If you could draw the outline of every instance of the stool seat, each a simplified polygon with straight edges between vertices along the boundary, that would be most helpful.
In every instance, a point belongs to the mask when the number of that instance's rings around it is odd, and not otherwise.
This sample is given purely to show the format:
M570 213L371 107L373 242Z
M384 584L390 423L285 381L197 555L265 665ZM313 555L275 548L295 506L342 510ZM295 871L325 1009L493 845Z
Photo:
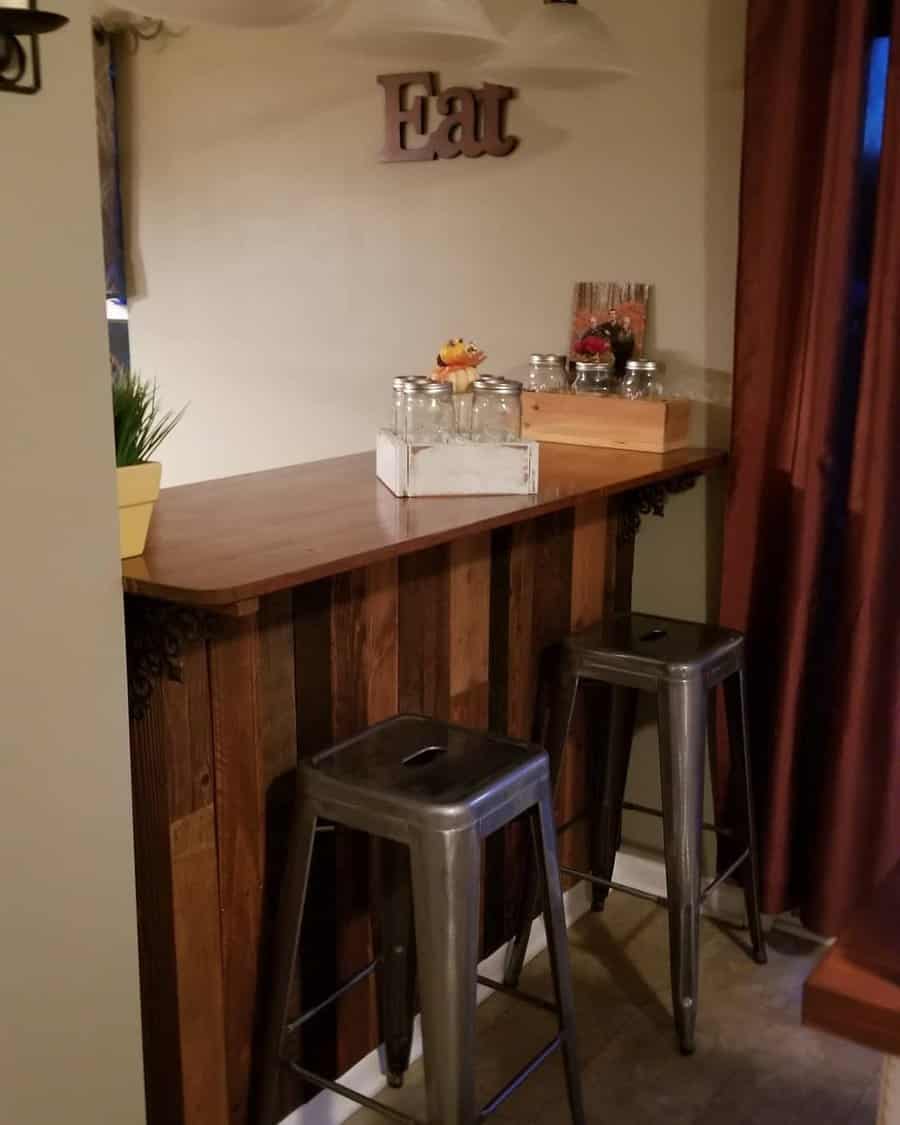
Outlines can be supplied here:
M476 826L503 809L520 794L533 788L549 775L547 754L539 747L417 716L398 716L317 755L301 766L299 782L302 790L313 789L318 796L349 801L383 815L399 817L412 828L435 827L442 829Z
M678 682L695 679L717 682L739 668L744 639L740 633L718 626L644 614L621 614L610 617L596 626L569 636L563 642L564 650L577 675L601 678L606 682L620 682L625 686L656 688L660 682Z

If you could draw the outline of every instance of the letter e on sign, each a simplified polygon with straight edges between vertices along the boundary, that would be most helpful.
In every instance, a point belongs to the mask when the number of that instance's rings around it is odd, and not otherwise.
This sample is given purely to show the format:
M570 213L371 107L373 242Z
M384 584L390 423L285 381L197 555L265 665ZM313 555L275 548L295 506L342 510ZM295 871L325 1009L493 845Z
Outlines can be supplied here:
M429 161L435 159L451 159L462 155L473 159L487 154L494 157L506 157L518 147L518 137L505 135L507 105L517 94L512 87L486 83L478 90L454 85L441 92L435 73L422 72L378 76L377 80L385 92L385 138L381 156L384 161ZM433 102L441 119L434 130L430 129L429 111ZM408 87L416 87L426 92L412 95Z
M414 97L407 108L405 101L405 91L408 86L423 86L429 98L435 93L436 84L434 75L428 72L411 73L379 76L377 81L385 89L385 142L382 156L385 161L408 161L431 160L434 155L430 143L408 148L410 129L421 139L428 137L428 99L420 95Z

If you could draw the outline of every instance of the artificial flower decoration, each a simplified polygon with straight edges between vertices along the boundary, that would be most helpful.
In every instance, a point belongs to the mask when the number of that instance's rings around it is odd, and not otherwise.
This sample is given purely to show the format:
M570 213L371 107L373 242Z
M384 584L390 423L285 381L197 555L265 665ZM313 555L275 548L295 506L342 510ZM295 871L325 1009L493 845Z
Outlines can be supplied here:
M610 340L605 336L599 335L592 335L583 338L579 341L576 354L580 357L594 358L605 355L610 352L611 348Z

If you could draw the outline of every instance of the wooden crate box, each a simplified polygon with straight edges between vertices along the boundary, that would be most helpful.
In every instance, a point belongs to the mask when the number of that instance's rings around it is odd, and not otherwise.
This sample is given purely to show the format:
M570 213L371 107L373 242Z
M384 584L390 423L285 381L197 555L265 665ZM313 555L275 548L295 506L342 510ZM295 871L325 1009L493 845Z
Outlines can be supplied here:
M592 394L530 392L523 394L523 437L544 442L606 447L660 453L688 447L691 405L687 399L630 399Z
M537 493L539 448L535 441L526 441L500 444L464 442L433 444L410 444L399 438L391 430L380 430L377 437L376 454L376 472L379 479L396 495L401 497L504 494L525 495Z

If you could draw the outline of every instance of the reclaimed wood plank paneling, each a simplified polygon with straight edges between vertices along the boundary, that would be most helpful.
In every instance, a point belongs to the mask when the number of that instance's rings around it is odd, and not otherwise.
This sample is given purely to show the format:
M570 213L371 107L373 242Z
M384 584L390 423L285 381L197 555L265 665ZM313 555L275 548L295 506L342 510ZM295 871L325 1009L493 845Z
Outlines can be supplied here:
M447 658L449 643L449 547L439 547L402 557L399 561L398 650L398 704L400 712L421 714L447 720L450 714L449 662Z
M334 741L351 737L375 722L396 713L398 693L397 662L397 567L395 559L334 578L332 601L331 656ZM345 980L375 956L371 910L371 848L367 835L340 828L336 834L337 968L338 981ZM377 997L374 978L370 978L337 1002L339 1037L336 1065L342 1073L370 1051L377 1022Z
M174 928L179 1006L179 1031L182 1061L184 1125L221 1125L229 1119L225 1033L225 1013L219 923L219 906L215 810L211 804L171 823L171 844L173 880Z
M168 749L164 703L158 690L151 698L143 718L131 721L131 747L136 886L139 908L137 918L145 1088L148 1123L184 1125L183 1084L176 955L167 764Z
M294 654L293 601L290 591L261 598L258 621L259 651L258 684L258 733L262 766L262 783L265 789L278 779L296 768L297 756L297 729Z
M367 576L364 569L336 576L333 584L331 646L332 698L332 726L334 741L339 742L363 730L367 724L368 678L366 663L367 637ZM372 959L372 933L369 904L369 842L364 834L338 826L335 836L336 861L334 891L337 914L335 931L337 984L350 977ZM336 1067L340 1074L368 1052L375 1010L374 980L370 978L337 1001L338 1037Z
M298 757L303 760L327 748L333 741L332 668L332 602L333 580L329 578L298 587L293 593L294 666ZM335 893L336 859L335 852L336 832L320 833L316 837L300 944L297 985L305 1007L311 1007L325 999L337 984L336 937L338 922ZM305 1064L315 1071L333 1077L338 1074L337 1061L338 1025L336 1008L332 1005L302 1030L300 1052ZM315 1092L309 1087L308 1097Z
M497 732L523 739L533 738L536 680L536 665L533 648L536 528L534 521L495 531L492 536L491 615L490 646L490 727ZM515 931L518 907L524 887L528 841L524 823L516 822L488 842L486 859L487 909L488 922L485 943L489 948L508 940Z
M293 598L290 590L259 599L258 624L257 721L265 812L265 850L263 912L260 939L260 969L258 981L257 1026L257 1046L270 995L270 970L278 901L287 858L296 791L297 727L295 688ZM286 1067L281 1076L280 1107L284 1117L302 1100L303 1084ZM300 984L295 980L290 1005L291 1019L300 1013Z
M297 734L301 756L308 756L357 733L374 723L398 712L398 563L392 559L294 591L294 662L297 705ZM300 985L310 1004L318 1001L373 957L370 847L365 835L342 829L317 836L307 916L301 941ZM333 1012L325 1013L304 1038L304 1050L311 1065L336 1075L347 1070L377 1043L377 1010L374 978L342 997ZM332 1039L333 1050L328 1058L312 1041L314 1030L316 1040Z
M169 816L172 822L213 803L213 758L209 687L208 657L205 643L198 641L187 646L182 657L182 682L167 681L160 692L163 708L163 718L166 734Z
M488 724L488 707L491 543L489 531L452 542L449 552L449 594L448 651L443 655L448 664L450 721L476 729L485 729Z
M331 662L332 590L333 580L329 578L298 587L293 593L294 655L295 694L298 757L303 758L310 757L331 745L333 736L332 725L332 683Z
M369 724L397 715L399 702L399 573L398 560L390 559L373 565L366 570L366 588L364 665L366 672L366 717Z
M570 618L571 630L575 632L597 624L604 615L611 578L609 563L615 562L608 559L609 523L608 504L606 498L601 497L580 502L575 508L573 535L571 611Z
M570 632L576 632L597 624L605 614L612 578L611 561L608 556L609 530L607 498L599 497L580 502L574 509L570 619ZM584 685L580 693L560 774L557 799L562 822L584 811L595 764L591 759L600 743L597 718L605 703L606 695L593 689L592 685ZM589 869L589 825L582 821L562 836L560 843L561 863Z
M225 621L209 646L215 777L219 886L222 921L221 935L226 1019L226 1035L230 1116L234 1125L242 1125L248 1118L251 1066L256 1025L265 841L263 777L264 771L258 725L259 624L256 615Z

